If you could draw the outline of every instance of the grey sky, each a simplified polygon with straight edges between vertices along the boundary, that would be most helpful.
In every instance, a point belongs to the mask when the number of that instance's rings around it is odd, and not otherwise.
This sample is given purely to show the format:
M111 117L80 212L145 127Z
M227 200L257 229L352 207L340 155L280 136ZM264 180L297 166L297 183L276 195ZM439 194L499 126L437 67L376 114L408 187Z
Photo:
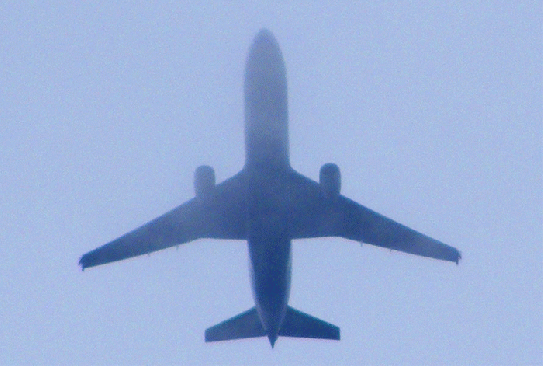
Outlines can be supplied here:
M542 2L433 2L333 5L274 6L176 2L94 2L90 4L20 1L0 4L0 191L0 364L124 364L128 363L181 364L543 364L542 145ZM80 272L76 263L81 255L193 197L193 171L199 164L213 165L219 182L237 172L243 165L243 70L249 45L259 28L268 27L278 39L286 62L289 86L291 162L295 169L316 180L321 164L335 161L342 171L342 193L372 209L462 250L464 258L459 266L332 238L294 242L291 306L342 327L340 343L280 338L273 352L265 338L215 344L203 343L204 329L252 307L246 243L202 240L155 254Z

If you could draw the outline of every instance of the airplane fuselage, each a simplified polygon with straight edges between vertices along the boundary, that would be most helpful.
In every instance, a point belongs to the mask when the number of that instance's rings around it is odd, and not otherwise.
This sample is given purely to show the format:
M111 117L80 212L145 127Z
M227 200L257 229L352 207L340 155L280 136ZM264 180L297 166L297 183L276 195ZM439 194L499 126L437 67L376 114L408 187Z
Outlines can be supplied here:
M251 269L252 288L257 312L270 340L273 344L286 313L290 289L291 261L291 245L288 224L289 207L283 177L290 169L288 139L288 112L286 70L280 49L270 32L263 30L257 36L250 50L246 65L245 84L245 121L246 155L245 169L247 174L248 183L247 212L247 230Z
M246 64L244 92L245 92L245 139L246 155L245 168L254 168L259 166L280 168L289 168L288 111L286 69L280 49L273 35L268 30L262 30L257 36L250 50Z

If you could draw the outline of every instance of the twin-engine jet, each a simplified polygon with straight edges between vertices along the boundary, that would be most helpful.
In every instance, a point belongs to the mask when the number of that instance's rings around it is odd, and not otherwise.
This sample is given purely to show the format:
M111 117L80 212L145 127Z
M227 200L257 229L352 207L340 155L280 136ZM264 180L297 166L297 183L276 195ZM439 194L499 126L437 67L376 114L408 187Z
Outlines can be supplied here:
M462 255L458 250L398 223L363 206L340 194L341 179L338 166L331 163L324 164L320 170L319 183L300 174L289 165L287 89L286 68L278 43L270 31L263 29L257 35L250 49L246 62L244 91L245 95L245 164L242 170L232 177L219 184L215 183L214 169L206 165L196 168L194 179L195 197L152 221L82 256L79 263L83 269L153 252L202 238L244 240L248 241L252 287L255 306L247 311L205 330L205 342L267 336L273 348L278 336L340 340L340 328L288 306L291 278L291 240L296 239L324 237L339 237L413 254L458 263Z

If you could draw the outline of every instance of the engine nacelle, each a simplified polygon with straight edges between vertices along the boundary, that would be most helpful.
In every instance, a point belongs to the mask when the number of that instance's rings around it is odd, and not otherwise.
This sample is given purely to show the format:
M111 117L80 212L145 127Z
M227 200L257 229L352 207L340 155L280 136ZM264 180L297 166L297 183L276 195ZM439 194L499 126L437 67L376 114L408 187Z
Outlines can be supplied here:
M198 197L207 196L211 192L215 185L215 176L213 167L203 165L198 167L195 171L194 178L194 185L195 195Z
M341 177L339 168L336 164L332 163L326 163L321 167L319 177L319 183L324 193L327 198L337 197L339 195L341 186Z

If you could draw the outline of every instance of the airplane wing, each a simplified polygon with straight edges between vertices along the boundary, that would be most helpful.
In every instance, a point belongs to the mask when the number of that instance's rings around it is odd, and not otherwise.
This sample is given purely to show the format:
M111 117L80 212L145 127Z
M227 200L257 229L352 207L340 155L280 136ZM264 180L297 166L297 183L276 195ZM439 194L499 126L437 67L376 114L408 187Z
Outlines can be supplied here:
M290 184L291 190L290 197L292 205L291 214L291 237L295 239L319 237L341 237L394 250L458 263L461 258L461 253L455 248L438 241L396 222L342 195L331 198L326 198L319 184L294 171L290 178Z
M83 269L140 255L146 254L201 238L246 239L245 214L245 180L243 171L218 185L205 197L195 197L163 215L112 241L83 255L80 259L79 263Z

